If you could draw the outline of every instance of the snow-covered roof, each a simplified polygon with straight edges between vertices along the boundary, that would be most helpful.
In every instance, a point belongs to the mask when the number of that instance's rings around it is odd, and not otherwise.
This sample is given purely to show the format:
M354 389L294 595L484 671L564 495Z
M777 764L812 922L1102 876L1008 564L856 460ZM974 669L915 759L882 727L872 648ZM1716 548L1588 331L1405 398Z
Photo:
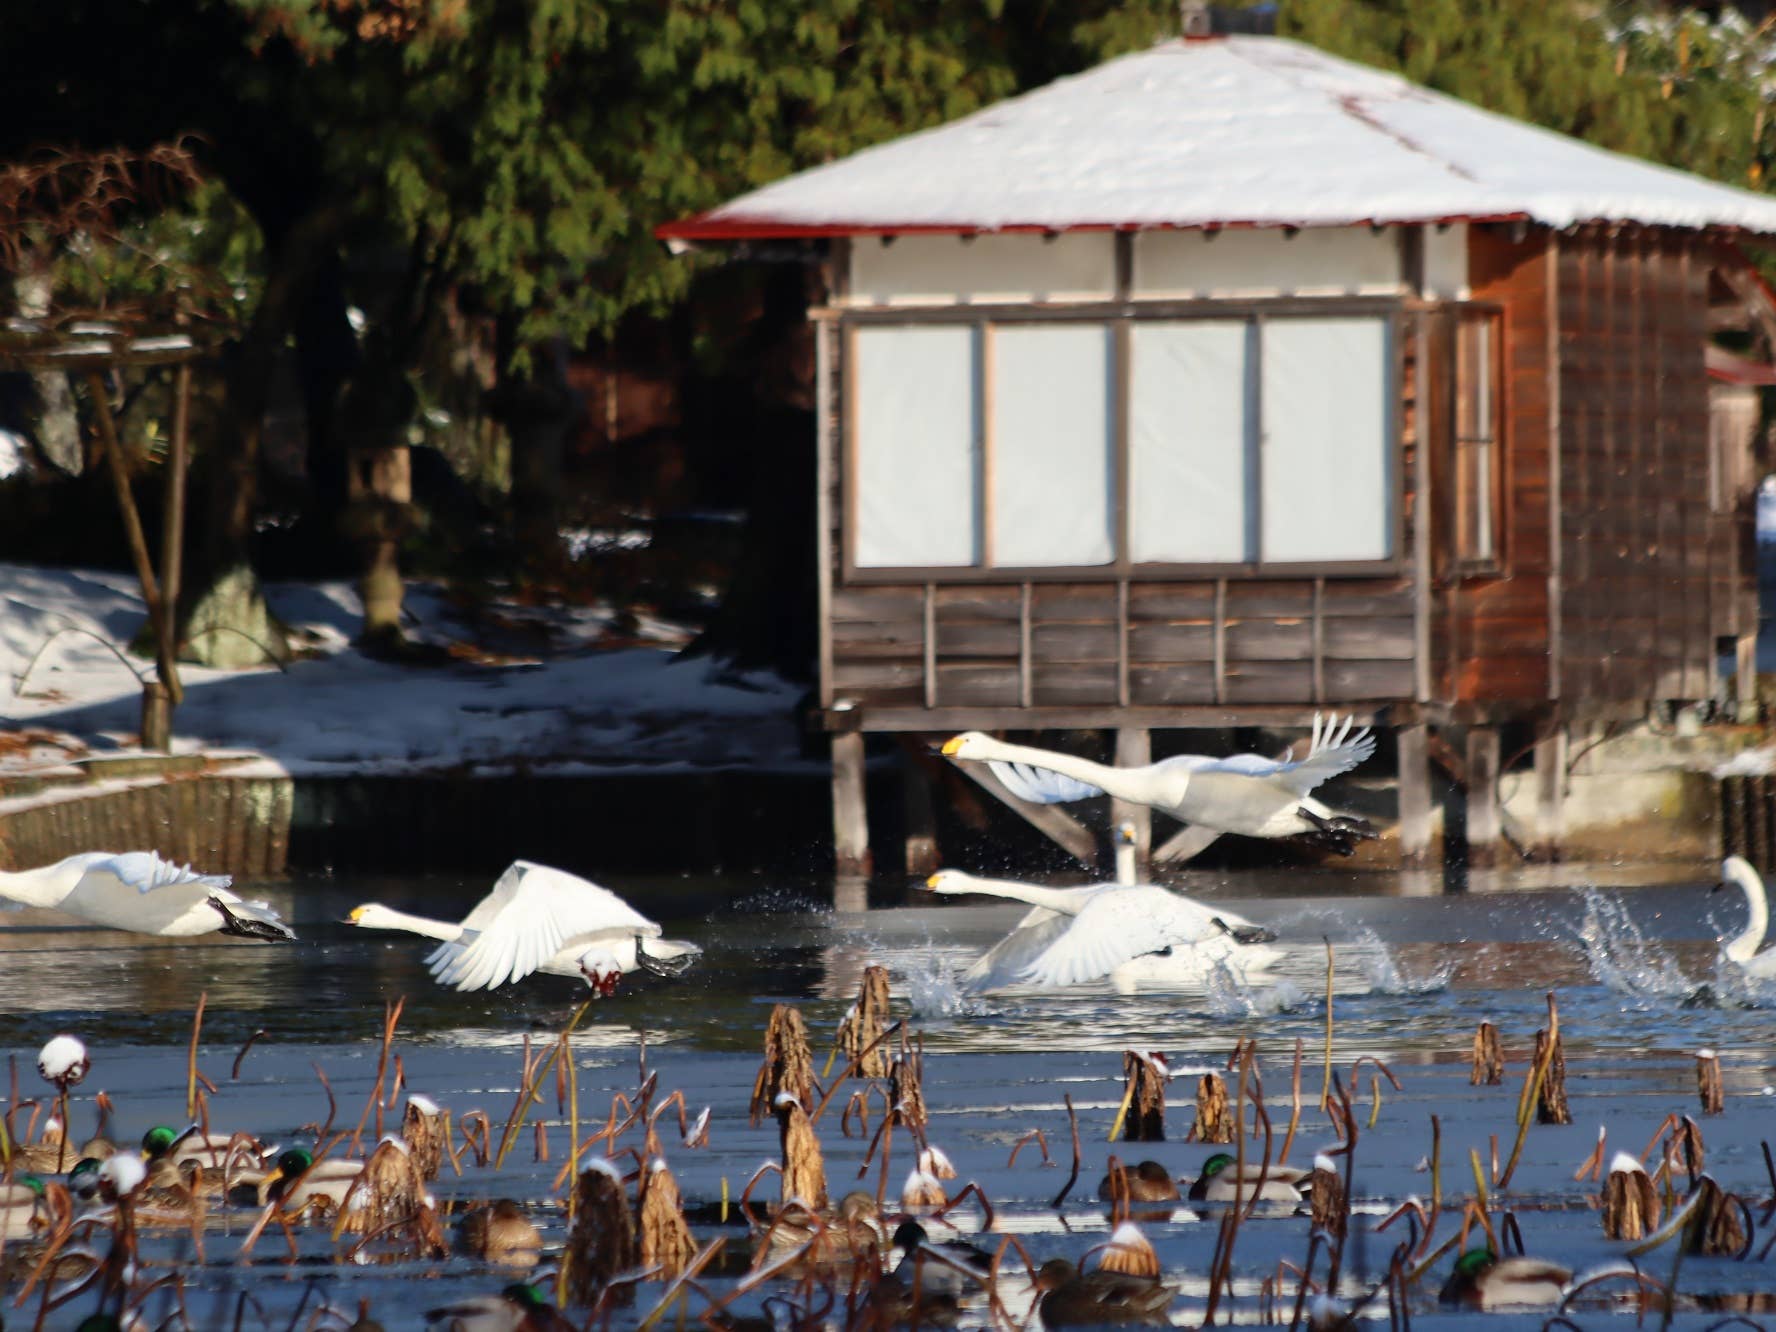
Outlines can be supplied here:
M1499 115L1285 38L1233 36L1168 42L984 109L947 125L909 135L781 180L708 212L658 229L666 239L742 239L929 230L941 232L1219 226L1333 226L1369 223L1523 219L1560 228L1593 221L1776 233L1776 200L1629 157Z

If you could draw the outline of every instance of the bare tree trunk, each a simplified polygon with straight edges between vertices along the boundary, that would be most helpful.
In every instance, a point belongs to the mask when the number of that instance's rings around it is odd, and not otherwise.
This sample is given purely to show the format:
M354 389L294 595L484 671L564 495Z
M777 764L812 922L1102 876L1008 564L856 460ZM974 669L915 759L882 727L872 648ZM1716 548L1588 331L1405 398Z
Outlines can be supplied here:
M43 456L61 472L77 477L84 469L84 456L74 395L66 372L39 368L30 372L37 398L36 441ZM42 318L49 313L53 296L52 253L44 247L30 246L23 251L23 264L14 277L14 296L19 316L28 319Z
M566 380L566 344L560 340L532 350L529 371L519 376L510 372L511 351L502 338L500 381L492 396L492 413L507 431L511 447L513 534L524 572L534 574L550 570L560 561L559 500L567 439L582 406Z
M270 615L249 559L263 428L275 365L311 276L332 249L342 215L338 209L320 207L290 226L272 252L270 272L260 303L228 369L226 390L205 489L206 521L199 576L195 580L183 635L187 657L214 666L241 666L288 654L281 628Z

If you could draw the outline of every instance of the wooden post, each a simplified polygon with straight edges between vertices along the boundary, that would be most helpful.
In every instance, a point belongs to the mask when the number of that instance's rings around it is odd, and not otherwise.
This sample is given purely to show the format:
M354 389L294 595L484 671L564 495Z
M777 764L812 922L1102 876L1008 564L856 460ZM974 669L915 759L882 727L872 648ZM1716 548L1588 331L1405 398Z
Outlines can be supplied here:
M140 742L143 749L166 752L170 749L171 725L169 690L158 679L144 682L141 711Z
M860 730L836 732L832 736L832 787L835 861L836 873L840 875L868 875L871 870L865 791L864 739Z
M1144 880L1151 865L1151 807L1112 799L1110 813L1113 826L1125 822L1133 824L1137 874ZM1119 767L1145 766L1151 762L1151 733L1144 728L1117 728L1115 743L1115 764Z
M935 821L930 772L911 748L921 737L903 738L903 749L900 757L905 831L905 869L908 876L928 876L940 865L935 830Z
M1533 850L1535 860L1553 863L1559 860L1564 836L1564 803L1568 749L1568 733L1564 724L1557 724L1550 733L1539 738L1534 747L1534 770L1537 801L1536 814L1536 840Z
M1488 868L1496 865L1501 835L1501 822L1497 799L1497 785L1499 758L1499 736L1496 727L1476 725L1469 729L1466 745L1466 811L1468 862L1471 867Z
M1397 778L1400 856L1402 867L1419 868L1428 864L1430 859L1432 812L1428 728L1423 722L1400 727L1397 732L1398 770Z
M1735 674L1736 720L1743 724L1755 723L1758 718L1757 685L1757 637L1756 632L1738 637L1736 644L1736 670Z

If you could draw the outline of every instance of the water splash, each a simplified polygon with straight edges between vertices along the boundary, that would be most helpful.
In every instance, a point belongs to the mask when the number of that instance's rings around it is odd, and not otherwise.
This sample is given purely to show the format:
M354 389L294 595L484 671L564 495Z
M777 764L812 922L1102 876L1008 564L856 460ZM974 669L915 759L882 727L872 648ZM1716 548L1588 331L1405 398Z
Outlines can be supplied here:
M1698 985L1684 975L1670 955L1646 938L1619 898L1588 889L1584 894L1585 914L1576 932L1581 951L1593 979L1614 992L1640 1001L1687 1000L1697 993Z
M1204 1007L1216 1017L1247 1018L1281 1014L1300 1007L1307 1001L1303 991L1291 981L1265 978L1252 980L1225 959L1217 959L1204 976Z
M914 1016L922 1018L950 1018L966 1016L977 1011L980 996L965 985L958 974L935 949L909 961L903 969L905 988Z
M1437 993L1447 989L1455 971L1454 961L1447 961L1422 974L1415 974L1402 967L1394 954L1373 930L1366 926L1359 926L1352 937L1357 946L1357 963L1367 979L1372 993L1395 996L1411 996Z

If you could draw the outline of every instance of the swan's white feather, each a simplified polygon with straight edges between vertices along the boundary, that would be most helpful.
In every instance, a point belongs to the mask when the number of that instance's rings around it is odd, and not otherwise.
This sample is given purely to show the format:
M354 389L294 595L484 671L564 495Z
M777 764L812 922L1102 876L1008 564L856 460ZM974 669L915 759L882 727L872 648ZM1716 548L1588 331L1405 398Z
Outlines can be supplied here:
M494 988L533 973L570 946L642 936L659 937L662 928L636 911L613 892L582 878L550 867L515 861L464 920L462 940L433 950L433 973L438 982L462 990Z
M1074 918L1043 907L1033 907L1008 935L973 963L963 974L962 982L973 990L990 990L1017 983L1028 966L1059 936L1066 933Z
M74 854L50 865L10 873L0 872L0 895L30 905L55 909L109 928L168 937L186 937L217 931L225 924L223 915L212 904L212 899L226 905L234 916L260 919L293 938L273 910L263 903L245 902L229 889L230 876L204 874L166 860L149 851L120 853L99 851Z
M1130 887L1110 886L1090 897L1069 926L1024 968L1022 979L1027 983L1059 987L1100 979L1132 959L1172 947L1191 946L1221 932L1208 909L1151 885Z
M1044 804L1065 803L1089 798L1104 794L1100 788L1084 781L1024 763L990 760L988 767L1011 794L1029 803Z
M87 875L109 873L125 885L144 893L165 887L189 883L214 888L228 888L232 882L231 876L201 874L190 867L162 859L152 851L122 853L89 863L86 870Z

